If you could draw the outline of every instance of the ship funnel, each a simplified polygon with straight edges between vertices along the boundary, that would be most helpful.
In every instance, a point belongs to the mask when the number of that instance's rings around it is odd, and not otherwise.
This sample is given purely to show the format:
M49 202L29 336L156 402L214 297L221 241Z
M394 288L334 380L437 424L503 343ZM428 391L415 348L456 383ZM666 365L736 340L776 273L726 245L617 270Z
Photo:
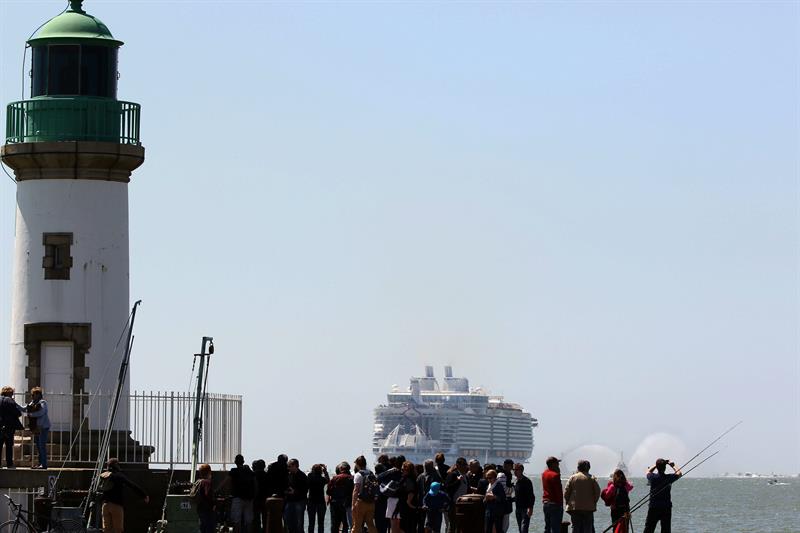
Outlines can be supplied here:
M434 376L434 371L432 366L425 366L425 377L428 378L433 378Z
M452 366L448 365L444 367L445 378L451 378L453 377Z
M410 384L411 392L411 397L413 401L417 403L421 403L421 388L419 379L416 378L411 380Z

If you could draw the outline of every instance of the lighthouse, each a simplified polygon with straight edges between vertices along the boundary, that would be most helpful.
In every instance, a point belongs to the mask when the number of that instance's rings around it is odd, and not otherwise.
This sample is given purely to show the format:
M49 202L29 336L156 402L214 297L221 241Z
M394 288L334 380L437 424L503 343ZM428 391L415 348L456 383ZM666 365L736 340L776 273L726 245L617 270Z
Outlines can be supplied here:
M122 44L100 20L84 11L81 0L73 1L66 11L45 23L28 42L31 58L30 99L8 103L5 143L0 150L1 160L13 170L16 183L16 214L10 346L11 382L19 393L41 385L49 402L52 430L99 429L106 424L107 404L102 395L115 389L119 366L125 350L124 333L129 313L129 230L128 193L132 172L144 162L144 150L139 137L140 105L117 99L118 52ZM126 431L128 422L127 404L122 403L114 429Z

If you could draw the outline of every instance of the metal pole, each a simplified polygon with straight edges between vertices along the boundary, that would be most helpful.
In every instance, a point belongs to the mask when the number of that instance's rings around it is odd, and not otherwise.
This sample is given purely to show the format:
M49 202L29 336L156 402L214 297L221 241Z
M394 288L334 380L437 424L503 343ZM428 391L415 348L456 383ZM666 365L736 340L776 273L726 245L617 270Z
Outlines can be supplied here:
M198 460L199 445L202 434L202 423L201 410L204 388L204 372L207 365L207 355L206 350L209 343L213 344L213 337L203 337L200 354L196 354L200 359L197 380L196 394L194 410L194 417L192 445L192 464L190 474L190 480L193 484L196 479L196 472Z

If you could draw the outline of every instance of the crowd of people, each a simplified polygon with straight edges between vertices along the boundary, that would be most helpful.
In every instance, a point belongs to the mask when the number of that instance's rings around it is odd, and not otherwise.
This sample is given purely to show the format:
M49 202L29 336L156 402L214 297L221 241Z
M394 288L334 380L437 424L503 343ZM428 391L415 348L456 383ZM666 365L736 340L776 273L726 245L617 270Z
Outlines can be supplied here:
M271 465L260 459L248 466L240 454L235 459L235 464L218 490L230 489L231 500L228 519L236 533L262 533L276 519L288 533L305 533L307 516L307 533L323 533L326 513L330 510L330 533L431 533L456 533L456 502L463 496L474 495L471 500L483 503L483 533L507 533L513 515L520 533L529 533L536 500L533 481L526 475L524 465L507 459L502 465L485 464L459 456L452 466L447 464L442 453L416 466L403 456L391 457L382 454L370 469L364 456L356 457L352 466L346 461L338 463L331 477L325 464L314 464L306 474L297 460L281 454ZM542 513L545 533L560 533L565 511L569 516L573 533L594 533L594 516L600 498L608 506L615 531L627 531L631 508L629 493L633 488L621 470L616 470L604 490L590 473L590 463L584 459L578 462L576 471L563 486L559 458L549 457L541 475ZM651 494L644 533L653 533L660 522L662 533L670 533L671 515L670 485L682 475L673 462L659 458L647 473ZM199 481L193 489L202 533L213 533L216 524L215 495L209 464L199 468ZM267 503L270 497L282 498L278 508ZM666 466L673 467L674 474L666 474Z

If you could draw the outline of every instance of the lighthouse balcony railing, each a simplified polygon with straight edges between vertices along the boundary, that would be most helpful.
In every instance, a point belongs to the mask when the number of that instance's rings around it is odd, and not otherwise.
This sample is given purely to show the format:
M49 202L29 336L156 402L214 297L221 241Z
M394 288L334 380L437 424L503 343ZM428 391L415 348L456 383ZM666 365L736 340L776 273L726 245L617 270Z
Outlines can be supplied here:
M119 144L140 145L140 105L135 103L102 98L82 97L42 97L9 103L6 118L6 144L36 142L89 141L110 142Z
M118 458L124 463L138 463L156 467L190 465L192 461L192 444L196 396L192 393L151 391L147 392L132 392L121 397L114 425L110 435L110 455ZM86 394L46 393L44 395L51 424L46 443L49 467L92 465L96 462L99 448L104 436L113 393ZM228 465L241 450L242 420L242 396L207 393L202 400L202 425L198 453L199 462L217 465ZM34 466L39 463L36 445L36 431L31 430L31 417L23 416L25 430L16 432L14 453L18 466ZM16 394L16 401L24 407L30 399L26 394Z

